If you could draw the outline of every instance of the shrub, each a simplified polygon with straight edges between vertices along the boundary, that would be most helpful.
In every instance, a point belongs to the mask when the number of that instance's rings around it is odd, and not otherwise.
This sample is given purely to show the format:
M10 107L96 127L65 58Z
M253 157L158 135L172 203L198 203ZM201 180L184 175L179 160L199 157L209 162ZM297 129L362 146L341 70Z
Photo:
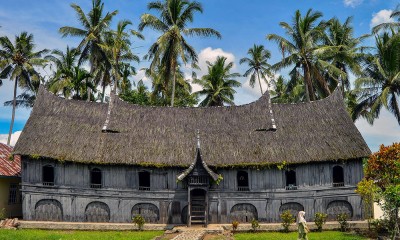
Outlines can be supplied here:
M251 226L253 231L257 231L255 230L260 227L259 222L255 219L254 218L251 222Z
M233 231L236 231L238 227L239 223L238 221L233 221L232 223L232 227Z
M291 214L290 210L287 210L280 214L280 217L282 220L283 231L285 232L289 232L289 226L293 223L295 222L295 217Z
M380 234L385 234L389 232L390 226L389 221L386 219L375 219L371 221L371 225L372 229L375 233L379 235Z
M336 218L337 222L338 221L340 225L340 230L343 232L347 231L349 226L348 221L347 223L348 215L345 213L341 213L343 214L338 214Z
M143 230L143 227L145 223L145 219L140 215L136 215L132 220L134 224L138 226L139 230Z
M326 223L327 215L328 214L317 212L315 215L315 220L314 220L317 227L317 231L320 232L322 231L322 228L325 223Z
M6 219L6 215L5 208L1 208L3 209L0 209L0 220Z

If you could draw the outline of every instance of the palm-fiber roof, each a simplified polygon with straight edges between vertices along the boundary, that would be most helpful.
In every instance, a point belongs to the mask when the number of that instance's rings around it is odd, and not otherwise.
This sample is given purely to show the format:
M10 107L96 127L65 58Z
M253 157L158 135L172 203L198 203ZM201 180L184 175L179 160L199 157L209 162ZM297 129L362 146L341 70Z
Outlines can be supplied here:
M196 154L196 133L199 128L202 141L202 159L210 166L258 165L262 164L315 162L352 159L369 156L370 150L346 111L340 91L336 90L331 96L314 102L290 104L272 104L272 110L277 128L276 131L270 131L272 125L268 92L258 100L247 105L219 107L154 107L134 105L115 98L108 125L108 132L102 132L107 113L107 104L64 99L56 96L41 87L33 110L14 149L15 154L46 157L66 161L86 163L173 166L190 166Z

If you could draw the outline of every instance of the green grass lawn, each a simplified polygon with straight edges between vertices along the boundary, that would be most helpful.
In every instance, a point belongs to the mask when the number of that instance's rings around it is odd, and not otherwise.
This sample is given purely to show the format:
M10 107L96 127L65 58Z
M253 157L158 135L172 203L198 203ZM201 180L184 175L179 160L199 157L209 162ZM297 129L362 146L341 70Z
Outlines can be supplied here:
M239 233L234 235L235 240L289 240L294 239L292 240L297 240L297 236L298 236L297 232L286 233L268 232L263 232L261 233ZM333 231L326 231L324 232L313 232L308 234L309 240L364 240L368 238L366 238L356 235L352 234Z
M163 231L144 231L140 232L134 231L120 231L122 232L114 231L60 231L38 230L8 230L0 229L0 240L17 240L21 239L26 240L87 240L129 240L144 240L151 239L155 237L163 234Z

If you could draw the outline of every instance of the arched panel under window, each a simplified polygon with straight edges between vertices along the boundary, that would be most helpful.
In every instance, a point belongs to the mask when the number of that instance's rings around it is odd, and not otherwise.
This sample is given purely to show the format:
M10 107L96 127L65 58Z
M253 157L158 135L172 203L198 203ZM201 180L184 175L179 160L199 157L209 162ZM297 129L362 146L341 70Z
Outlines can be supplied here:
M88 204L85 210L85 221L88 222L109 222L110 220L110 210L107 204L106 204L102 202L92 202Z
M331 220L336 220L337 216L340 214L345 214L349 217L347 218L352 218L353 216L353 209L351 205L348 201L340 200L336 200L331 202L327 205L326 213L328 214L328 219Z
M286 190L297 190L296 172L293 170L289 170L285 172L286 186Z
M291 216L296 217L299 211L304 211L304 206L299 203L295 202L288 202L290 203L285 203L280 206L279 211L279 215L288 210L293 215Z
M93 168L90 172L90 187L93 188L101 188L102 186L102 174L101 170L97 168Z
M149 203L138 203L140 204L136 204L132 209L132 220L136 215L140 215L145 219L146 223L157 223L159 220L159 210L157 206L153 204Z
M248 173L245 171L238 171L237 174L237 181L238 191L249 191L249 184Z
M35 206L34 219L36 221L62 221L63 219L63 212L61 203L59 201L52 199L45 199L38 202L37 202Z
M254 220L258 220L258 213L256 208L254 205L246 203L242 203L244 204L237 204L233 206L230 212L230 219L233 221L238 221L243 223L247 222L251 222L254 218Z
M42 169L42 181L43 185L48 186L53 186L54 184L54 167L51 165L44 165Z
M333 187L339 187L344 186L344 174L343 167L339 166L335 166L334 168L333 166L333 177L332 175L333 181Z
M139 190L148 191L150 191L150 173L146 171L140 171L138 175L139 175Z

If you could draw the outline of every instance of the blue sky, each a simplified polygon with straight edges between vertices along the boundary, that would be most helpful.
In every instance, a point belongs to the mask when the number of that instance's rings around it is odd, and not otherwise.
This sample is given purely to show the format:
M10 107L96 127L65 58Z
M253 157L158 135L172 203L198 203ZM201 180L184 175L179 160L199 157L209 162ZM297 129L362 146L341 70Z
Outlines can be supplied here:
M390 14L390 10L395 8L400 2L393 0L274 0L201 0L205 13L196 15L193 27L211 27L221 32L223 39L190 38L189 43L199 52L201 70L198 74L204 74L206 60L212 61L219 55L223 55L235 63L235 72L244 73L245 67L238 64L240 58L244 57L248 49L255 43L263 45L272 52L271 64L279 61L281 56L275 44L266 40L265 36L270 33L283 35L284 31L279 27L279 22L283 21L290 22L295 11L299 9L304 13L310 8L320 11L324 14L324 20L335 16L343 21L350 16L354 17L355 36L369 33L372 25L387 20ZM58 29L63 26L80 26L70 5L75 3L81 6L85 12L91 7L91 0L70 1L30 0L0 0L0 35L6 35L11 38L23 31L27 31L34 34L37 49L58 49L65 50L67 45L76 46L79 39L73 38L61 38ZM381 116L372 127L363 120L358 120L356 124L372 150L376 151L380 143L389 144L400 139L400 128L393 118L387 111L383 111ZM104 0L106 11L120 10L114 21L113 26L121 19L130 19L133 23L133 28L136 28L140 20L140 16L147 11L146 7L149 0ZM11 108L2 106L3 102L12 98L12 82L5 80L3 85L0 89L0 141L4 141L5 135L8 131L11 115ZM248 86L248 79L240 78L243 85L236 95L236 104L243 104L253 101L260 96L258 88L252 89ZM149 30L144 31L146 41L134 40L134 50L139 56L143 56L147 51L150 44L154 42L158 34ZM17 109L14 132L21 131L31 112L27 109ZM151 85L140 71L134 80L144 79L146 84ZM147 62L141 62L136 68L147 66ZM365 44L373 44L373 39L367 39ZM285 70L281 74L285 74Z

